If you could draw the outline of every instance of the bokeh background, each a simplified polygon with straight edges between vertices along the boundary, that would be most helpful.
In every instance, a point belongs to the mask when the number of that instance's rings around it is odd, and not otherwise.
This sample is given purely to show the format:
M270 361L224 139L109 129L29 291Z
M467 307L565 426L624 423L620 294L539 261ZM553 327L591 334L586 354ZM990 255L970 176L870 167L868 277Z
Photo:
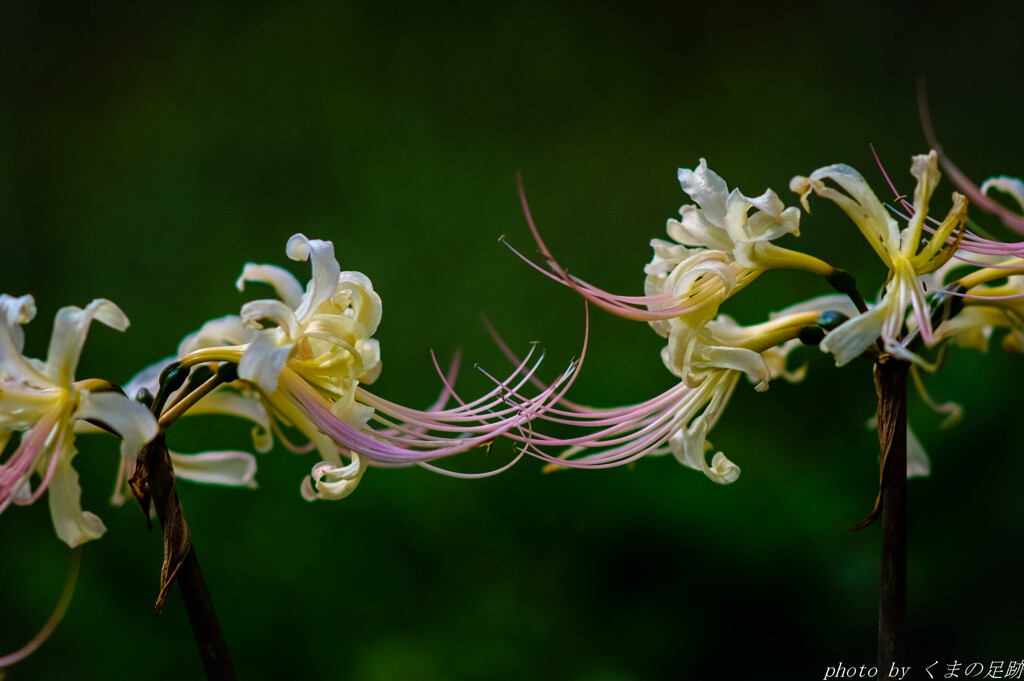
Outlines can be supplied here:
M5 3L0 28L0 228L3 239L0 291L35 295L40 315L28 328L28 349L42 356L57 307L112 297L133 320L125 335L96 326L78 375L121 379L173 351L180 337L265 290L238 294L232 283L246 261L288 264L305 282L308 268L285 260L283 245L295 231L334 241L342 267L368 273L383 298L383 374L373 390L409 405L427 406L440 388L428 350L444 359L461 347L467 362L459 383L468 394L487 387L474 362L498 374L508 368L479 321L485 313L518 350L541 340L548 377L557 375L581 347L584 309L573 294L532 272L496 241L499 236L532 253L514 182L519 171L549 246L574 273L614 291L639 294L650 242L685 201L675 174L700 158L750 196L772 186L789 202L788 178L840 160L859 167L884 195L869 142L908 191L910 154L923 152L914 81L927 75L933 119L946 148L970 175L1020 174L1019 8L1008 4L922 12L865 3L781 3L763 7L701 3L340 3L311 1L217 4ZM818 351L803 350L811 372L803 384L776 383L762 395L743 382L710 439L744 469L739 482L723 488L668 458L644 460L629 469L543 474L532 459L495 478L462 482L419 469L373 470L344 502L307 504L297 491L315 458L277 450L261 457L258 491L181 485L181 496L240 677L393 680L822 678L826 665L874 663L880 528L848 532L870 510L877 488L877 440L863 425L875 408L869 364L836 369ZM950 431L912 395L911 424L933 457L933 476L911 482L909 629L914 678L925 678L921 664L1024 659L1022 603L1020 361L995 347L988 355L960 351L928 385L937 399L962 401L966 419ZM202 674L179 596L155 617L161 541L136 508L107 506L118 458L113 440L81 437L78 459L86 507L102 515L109 534L85 548L78 592L63 624L36 656L6 672L10 679L193 679ZM54 536L46 505L8 510L0 520L0 650L16 649L45 621L58 597L69 553ZM590 354L573 399L606 407L637 402L673 385L658 356L661 340L644 326L595 313ZM885 274L851 222L820 200L795 244L857 274L863 291L874 295ZM771 272L723 309L746 323L827 288L807 275ZM199 417L174 429L170 444L183 451L249 446L244 425ZM480 471L512 456L508 443L449 465Z

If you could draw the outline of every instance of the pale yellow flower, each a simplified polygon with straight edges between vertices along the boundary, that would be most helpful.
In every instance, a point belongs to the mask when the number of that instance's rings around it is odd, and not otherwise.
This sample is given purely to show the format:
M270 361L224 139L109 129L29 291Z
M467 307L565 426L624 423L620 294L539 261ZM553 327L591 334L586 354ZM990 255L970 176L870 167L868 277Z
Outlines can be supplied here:
M118 307L108 300L94 300L86 308L64 307L58 311L54 324L47 359L43 362L23 356L23 326L35 317L35 305L31 296L16 298L3 294L0 299L0 453L5 449L14 433L22 432L20 445L0 465L0 513L10 505L32 503L46 491L57 536L71 547L102 536L106 528L98 516L81 508L81 490L72 461L77 452L74 445L76 427L96 422L122 436L121 451L124 459L133 458L142 446L157 434L157 422L146 408L124 396L110 383L99 380L75 381L74 376L90 324L94 320L121 331L128 327L128 319ZM33 490L33 477L38 478Z
M949 260L956 250L957 237L961 236L966 219L967 201L961 194L953 192L953 207L929 239L923 240L923 229L932 196L940 178L936 152L913 157L911 172L917 181L913 201L914 212L906 227L901 231L896 221L856 170L841 163L818 169L808 177L798 176L791 181L790 188L799 194L805 210L810 213L808 199L811 192L835 202L854 222L890 271L884 294L878 304L849 320L830 333L821 344L822 350L833 354L837 365L844 365L861 354L880 338L885 351L907 361L927 365L923 360L904 346L904 329L908 308L912 308L922 339L929 345L934 343L928 306L920 277L933 271Z

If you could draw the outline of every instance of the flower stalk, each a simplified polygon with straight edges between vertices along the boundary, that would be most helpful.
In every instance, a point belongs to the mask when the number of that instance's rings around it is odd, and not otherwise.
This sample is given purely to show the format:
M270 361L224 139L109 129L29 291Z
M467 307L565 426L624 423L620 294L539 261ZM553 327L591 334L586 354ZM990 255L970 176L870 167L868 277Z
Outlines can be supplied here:
M142 449L140 463L131 484L138 495L140 488L152 502L164 532L164 560L161 572L161 589L155 611L160 612L167 597L171 582L177 581L207 678L211 681L236 679L229 653L190 535L176 491L170 459L163 432Z
M882 548L878 637L878 670L888 678L889 670L903 665L905 653L907 537L907 412L906 392L907 375L910 364L888 355L882 355L874 366L879 399L878 408L878 427L881 450L880 499L882 522Z
M151 505L155 510L164 534L164 553L161 571L161 586L154 611L159 614L166 602L172 582L178 584L207 678L212 681L232 680L236 678L224 637L192 543L190 532L176 491L173 467L165 439L165 429L202 395L207 394L227 377L220 371L191 391L159 419L160 430L156 437L141 449L130 485L147 518ZM159 417L168 396L188 381L190 371L172 364L162 373L159 392L151 407Z

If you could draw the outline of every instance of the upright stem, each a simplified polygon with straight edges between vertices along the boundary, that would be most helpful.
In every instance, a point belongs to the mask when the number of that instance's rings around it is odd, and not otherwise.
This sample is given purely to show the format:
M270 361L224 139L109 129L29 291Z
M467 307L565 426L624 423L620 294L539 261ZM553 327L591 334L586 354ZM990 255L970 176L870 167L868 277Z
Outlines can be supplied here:
M177 496L168 452L162 432L144 450L146 469L148 473L148 489L165 535L165 568L162 580L161 599L165 598L165 591L171 579L177 581L205 670L207 679L235 681L236 677L222 632L194 549L192 545ZM171 573L167 575L168 565L168 552L174 553L169 543L175 543L185 554L184 558L172 562Z
M907 492L906 381L909 364L884 354L875 365L879 399L878 420L882 464L881 481L882 549L878 642L878 678L887 679L894 665L902 666L905 660L906 584L907 549Z

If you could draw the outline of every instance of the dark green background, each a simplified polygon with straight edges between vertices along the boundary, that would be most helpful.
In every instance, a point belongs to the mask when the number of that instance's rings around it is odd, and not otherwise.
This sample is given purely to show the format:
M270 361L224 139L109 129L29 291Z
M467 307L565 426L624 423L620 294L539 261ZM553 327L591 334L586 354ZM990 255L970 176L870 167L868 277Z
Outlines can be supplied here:
M246 299L231 286L245 261L285 263L284 243L295 232L333 240L342 266L369 274L383 299L383 374L373 390L404 404L427 406L439 388L427 352L465 350L467 393L487 387L471 366L507 369L478 321L484 312L519 350L542 340L548 377L558 374L581 345L582 306L571 293L536 275L496 242L500 235L532 251L518 203L514 173L522 172L534 213L554 252L578 275L615 291L640 294L649 245L684 201L675 172L701 158L750 196L773 186L789 203L788 178L840 160L857 166L885 194L867 145L874 143L906 190L910 155L925 150L916 111L915 78L928 75L934 119L947 149L972 176L1021 172L1019 15L1011 5L950 11L833 3L787 3L765 8L690 3L552 5L540 3L242 3L213 6L184 2L174 11L135 5L5 3L0 22L0 169L1 291L36 295L40 316L28 329L28 349L42 355L56 308L109 296L134 322L125 336L96 327L78 375L121 379L174 350L179 339L209 318L235 312ZM873 662L880 528L848 532L871 508L877 486L876 439L863 425L875 407L869 364L836 370L820 352L804 350L811 376L800 386L778 382L762 395L743 382L711 439L744 469L738 484L721 488L669 458L645 460L630 469L543 474L532 459L496 478L462 482L417 469L370 471L352 498L308 505L298 483L316 459L279 449L261 458L257 492L182 485L181 495L241 678L628 680L632 679L821 679L827 665ZM961 351L929 385L937 398L963 401L966 420L950 432L912 395L911 422L933 458L934 476L911 484L909 627L913 678L925 678L921 663L1024 659L1022 605L1020 358ZM135 508L106 506L117 460L113 440L81 437L79 459L85 503L108 523L108 536L86 547L76 600L53 639L8 678L190 679L202 675L179 597L154 617L161 544ZM8 510L0 521L0 653L21 645L49 615L63 580L68 551L54 536L46 505ZM674 383L659 361L660 339L644 325L594 314L591 353L573 398L598 405L622 405L651 397ZM852 224L822 200L794 244L857 273L864 291L876 292L885 273ZM809 275L770 273L724 308L743 322L827 289ZM171 433L177 449L248 446L246 428L222 419L196 419ZM457 464L468 471L508 459L506 444Z

